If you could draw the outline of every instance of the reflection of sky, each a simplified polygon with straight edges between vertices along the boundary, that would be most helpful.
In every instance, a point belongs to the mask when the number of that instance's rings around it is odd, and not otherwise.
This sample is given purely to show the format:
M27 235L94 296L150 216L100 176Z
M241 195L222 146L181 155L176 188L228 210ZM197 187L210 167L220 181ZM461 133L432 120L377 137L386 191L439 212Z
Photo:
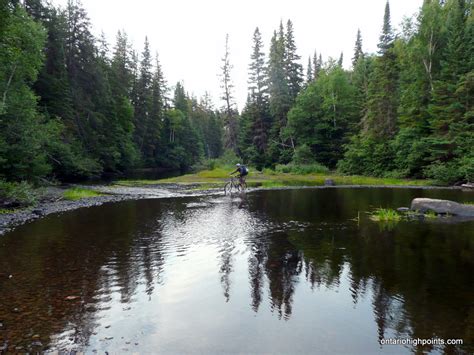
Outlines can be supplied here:
M65 245L76 252L63 257L60 264L71 273L68 289L64 287L65 280L51 270L47 280L60 286L56 298L61 300L70 295L82 295L77 301L65 301L57 307L53 317L42 314L47 322L64 322L46 335L56 333L51 342L41 341L59 349L94 351L156 353L359 353L409 353L410 349L399 346L379 346L377 337L393 338L397 329L403 337L412 334L426 338L436 333L446 336L451 329L460 334L466 329L461 322L457 329L443 322L462 319L464 312L458 310L470 303L462 296L471 290L464 274L458 279L451 277L462 267L472 265L456 256L471 250L463 244L467 238L454 239L450 233L462 229L463 225L435 226L427 223L403 222L392 231L382 231L366 217L358 224L351 220L355 211L365 211L376 199L398 206L418 191L343 190L268 192L251 194L243 204L236 198L214 196L130 202L101 209L105 217L93 218L96 212L79 211L51 221L63 249L49 248L51 261L64 254ZM92 225L74 235L74 230L88 219ZM81 259L84 251L97 250L101 252L91 254L88 263ZM426 272L436 270L436 279L426 278ZM40 230L47 219L31 225ZM432 311L440 309L436 319L430 318ZM66 243L62 233L73 233ZM31 250L19 248L20 256ZM112 223L100 224L117 216ZM32 229L20 242L25 243Z
M137 281L138 286L129 303L121 303L120 293L114 291L112 298L98 315L99 325L90 339L88 351L97 350L136 351L151 353L158 351L168 353L212 352L269 353L301 353L313 348L316 353L375 353L380 350L377 337L377 330L372 307L372 294L369 290L355 306L351 297L348 264L343 269L338 287L327 288L323 286L312 290L303 273L295 277L291 318L282 318L272 304L268 291L268 279L264 279L262 302L257 313L251 308L248 262L251 252L247 244L250 239L263 237L266 226L244 209L239 209L234 205L220 203L195 206L183 214L168 212L162 218L156 231L162 237L153 247L160 248L165 260L157 283L151 295L147 293L142 271ZM229 301L223 296L222 279L222 263L228 263L230 296ZM400 353L401 347L384 347L384 352Z

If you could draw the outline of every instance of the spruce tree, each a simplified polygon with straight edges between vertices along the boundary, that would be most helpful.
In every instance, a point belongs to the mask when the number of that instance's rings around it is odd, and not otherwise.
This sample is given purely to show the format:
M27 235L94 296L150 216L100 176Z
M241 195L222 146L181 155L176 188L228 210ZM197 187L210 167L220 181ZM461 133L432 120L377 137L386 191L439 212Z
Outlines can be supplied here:
M294 31L292 22L289 19L287 22L285 38L284 45L285 43L285 62L286 72L288 83L289 94L292 101L293 102L296 97L301 89L303 82L303 66L299 62L301 58L297 53L297 50L294 37Z
M223 64L221 68L222 72L221 77L221 87L223 91L221 98L224 102L225 122L225 147L238 153L238 124L233 93L234 86L231 79L231 72L233 67L230 61L229 38L228 33L226 36L225 49L225 53L222 59Z
M352 64L354 69L357 64L358 60L364 57L364 53L362 47L362 38L360 29L358 29L357 34L354 51L354 55L352 59Z
M307 71L306 76L306 83L307 85L313 81L314 80L313 73L313 66L311 58L311 55L308 59Z
M140 63L139 74L136 91L135 115L134 120L135 127L134 138L137 145L144 158L148 158L144 153L145 137L150 118L150 114L152 106L152 98L153 94L152 89L152 66L151 59L152 61L148 39L146 36Z
M364 119L364 127L366 132L371 136L377 139L384 139L393 137L397 128L397 119L398 71L396 54L393 49L394 36L392 32L390 21L390 9L388 1L385 8L383 29L379 44L378 44L380 56L376 58L374 69L369 85L368 91L368 108L366 117Z
M263 45L258 27L254 32L251 59L249 66L249 94L245 111L246 123L245 135L242 139L253 146L255 153L251 154L253 161L262 159L267 150L271 121L269 113L268 88L266 78L266 73L267 69L265 65L265 57L263 51ZM245 147L247 150L249 147Z

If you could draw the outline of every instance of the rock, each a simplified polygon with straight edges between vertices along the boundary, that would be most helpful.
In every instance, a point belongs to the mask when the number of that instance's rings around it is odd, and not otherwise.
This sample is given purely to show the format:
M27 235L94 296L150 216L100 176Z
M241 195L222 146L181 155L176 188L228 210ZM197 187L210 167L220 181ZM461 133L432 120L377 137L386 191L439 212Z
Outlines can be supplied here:
M461 187L464 188L470 189L474 189L474 183L468 183L466 184L462 184Z
M39 209L34 209L36 210L32 210L32 213L36 215L41 216L43 215L43 211Z
M64 299L69 300L75 300L79 298L79 296L68 296Z
M335 184L334 180L330 179L325 179L324 184L326 186L335 186Z
M406 207L400 207L396 209L398 210L396 211L403 213L410 211L410 208Z
M474 205L466 205L458 203L453 201L445 200L434 199L424 198L415 198L411 204L411 209L416 211L417 210L421 212L432 211L439 214L449 214L458 216L469 217L474 217Z

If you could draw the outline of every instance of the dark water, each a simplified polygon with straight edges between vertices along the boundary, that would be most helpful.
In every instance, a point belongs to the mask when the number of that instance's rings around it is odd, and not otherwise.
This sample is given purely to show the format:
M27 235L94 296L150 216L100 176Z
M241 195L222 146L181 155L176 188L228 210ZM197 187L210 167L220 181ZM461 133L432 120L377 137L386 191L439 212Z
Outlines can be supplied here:
M443 223L436 220L400 222L396 225L379 225L361 213L359 222L354 219L358 213L380 207L407 206L413 197L435 197L463 201L474 200L474 194L457 191L431 191L400 189L309 189L252 192L244 199L216 196L130 201L54 215L22 227L0 238L0 348L8 342L9 350L64 350L155 353L343 353L362 354L383 353L400 354L421 351L436 353L471 353L474 349L474 222ZM393 337L463 339L464 345L455 347L433 346L417 347L379 344L379 340Z

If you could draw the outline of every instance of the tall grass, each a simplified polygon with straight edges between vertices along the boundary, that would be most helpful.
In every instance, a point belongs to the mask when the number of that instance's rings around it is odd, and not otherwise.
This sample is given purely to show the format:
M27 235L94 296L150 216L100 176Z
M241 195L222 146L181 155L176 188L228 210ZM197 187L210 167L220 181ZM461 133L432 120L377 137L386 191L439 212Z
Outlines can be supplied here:
M79 200L85 198L90 198L94 197L101 196L101 194L95 191L88 189L79 188L75 187L64 191L63 196L66 200Z
M392 209L389 209L379 208L372 213L370 217L373 221L384 222L397 222L401 219L401 215L396 211Z

